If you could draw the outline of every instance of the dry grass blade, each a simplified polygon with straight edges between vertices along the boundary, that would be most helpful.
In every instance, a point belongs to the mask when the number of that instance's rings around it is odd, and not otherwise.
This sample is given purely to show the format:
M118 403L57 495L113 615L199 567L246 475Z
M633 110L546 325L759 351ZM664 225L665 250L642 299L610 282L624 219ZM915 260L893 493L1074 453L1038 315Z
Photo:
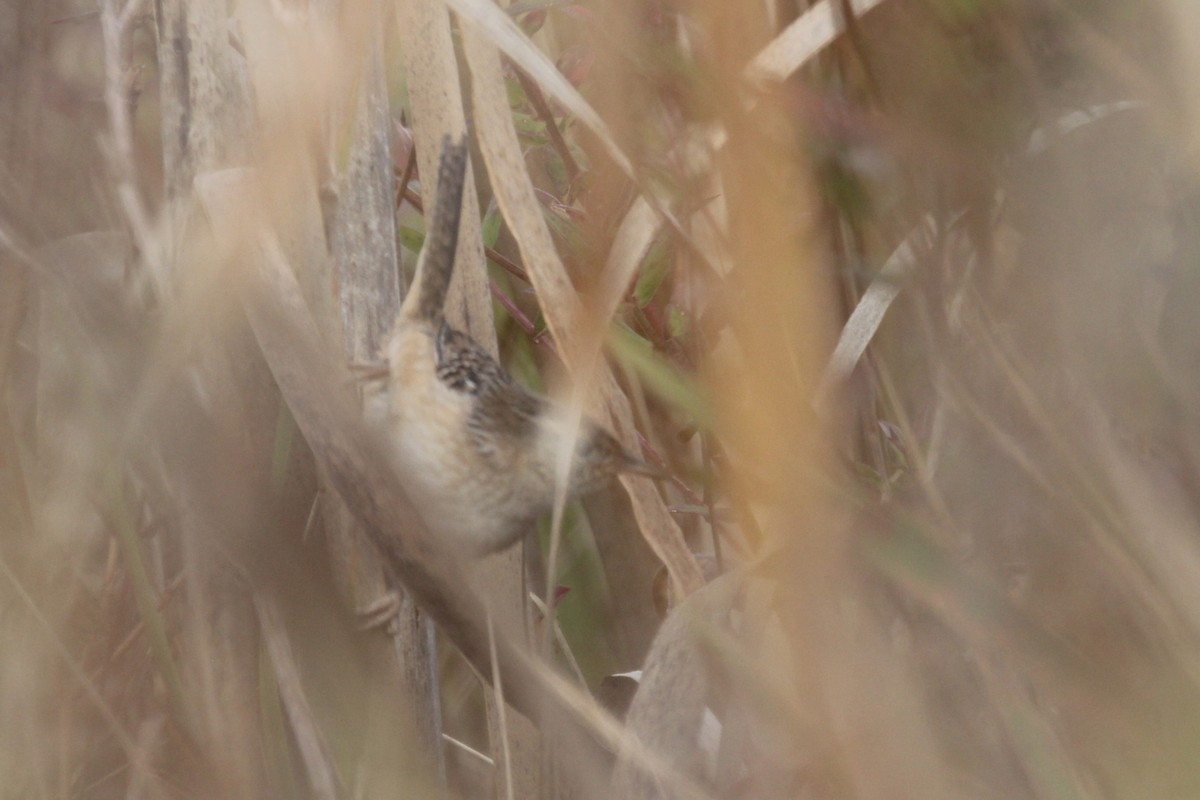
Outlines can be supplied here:
M489 613L487 620L488 639L491 663L492 684L497 700L498 725L501 739L505 788L505 797L509 800L513 800L513 782L512 759L510 748L510 737L499 662L496 651L495 636L495 627Z
M846 28L841 9L842 0L821 0L808 9L769 44L758 53L745 70L745 76L750 82L782 81L800 68L817 53L837 38ZM881 4L884 0L852 0L851 7L855 14L862 15Z
M151 217L144 200L137 189L137 174L130 109L128 42L131 35L131 24L145 0L129 0L121 11L117 10L118 0L105 0L101 5L100 19L104 43L106 81L105 86L105 101L110 125L110 168L117 182L117 194L127 221L140 248L148 254L155 253L160 239L153 230ZM166 288L161 283L163 276L155 275L161 284L156 287L160 292ZM152 258L150 264L161 260Z
M319 800L334 800L343 794L341 782L337 774L335 763L316 720L301 682L300 676L286 628L278 605L272 597L261 591L254 594L254 602L271 666L306 773L313 796Z
M557 620L553 618L542 599L531 592L528 597L529 601L537 613L541 615L544 624L553 625L553 636L560 653L567 661L581 688L586 689L588 685L577 660L569 645Z
M0 247L14 256L27 267L38 267L39 264L27 246L11 233L2 220L0 220Z
M899 293L905 279L916 264L919 249L926 246L932 233L933 219L927 219L925 225L913 231L886 260L873 279L841 330L838 341L821 378L814 402L819 411L825 409L834 390L851 375L882 322L884 317Z
M160 673L165 684L172 704L181 720L188 720L188 709L185 702L181 678L166 630L166 625L142 554L142 544L124 493L117 487L111 491L113 526L116 530L136 597L140 614Z
M109 727L112 735L124 752L129 764L146 780L153 778L153 772L142 750L125 729L118 716L77 661L75 657L57 635L55 628L41 611L35 601L6 560L0 554L0 570L38 625L50 639L74 679Z
M619 226L607 259L597 295L597 315L603 319L611 319L615 313L661 226L661 219L643 196L638 196L626 213Z

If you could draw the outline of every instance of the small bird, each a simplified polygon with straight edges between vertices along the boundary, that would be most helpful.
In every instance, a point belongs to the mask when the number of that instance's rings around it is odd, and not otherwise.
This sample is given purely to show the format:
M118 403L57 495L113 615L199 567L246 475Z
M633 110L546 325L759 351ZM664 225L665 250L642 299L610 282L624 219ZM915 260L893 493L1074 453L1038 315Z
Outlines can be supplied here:
M556 462L565 431L564 417L548 399L521 387L476 341L447 323L443 310L455 260L467 159L466 143L452 144L447 136L442 142L436 199L413 284L385 347L385 363L376 376L379 391L368 403L369 415L383 423L389 437L392 458L418 512L434 534L446 537L463 554L475 558L504 548L521 538L537 518L551 509L556 489ZM612 434L586 418L579 427L567 493L574 498L599 489L621 471L660 476L661 472L627 452Z

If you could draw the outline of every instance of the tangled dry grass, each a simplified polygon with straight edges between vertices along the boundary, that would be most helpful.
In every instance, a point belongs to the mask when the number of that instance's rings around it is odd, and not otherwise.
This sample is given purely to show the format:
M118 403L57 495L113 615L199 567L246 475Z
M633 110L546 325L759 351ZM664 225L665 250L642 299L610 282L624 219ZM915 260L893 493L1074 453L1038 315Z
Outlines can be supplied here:
M1186 0L824 0L795 3L425 0L362 3L19 0L0 10L0 630L0 798L516 797L710 798L1164 798L1200 796L1200 361L1200 213L1197 13ZM474 166L450 315L525 381L600 419L672 476L659 486L638 478L556 511L519 551L468 564L440 547L435 522L416 517L360 413L350 364L378 355L420 247L441 135L468 133ZM354 614L393 585L405 591L393 630L359 631Z

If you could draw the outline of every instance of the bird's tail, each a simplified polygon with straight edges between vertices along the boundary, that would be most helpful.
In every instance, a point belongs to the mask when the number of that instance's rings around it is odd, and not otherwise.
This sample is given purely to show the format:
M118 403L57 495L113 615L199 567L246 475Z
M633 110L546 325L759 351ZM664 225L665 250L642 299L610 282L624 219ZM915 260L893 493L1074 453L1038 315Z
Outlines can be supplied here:
M436 188L436 197L431 214L427 215L425 242L419 258L413 288L402 309L402 314L420 319L437 320L442 316L446 297L453 273L467 164L468 150L465 139L453 144L448 135L442 139Z

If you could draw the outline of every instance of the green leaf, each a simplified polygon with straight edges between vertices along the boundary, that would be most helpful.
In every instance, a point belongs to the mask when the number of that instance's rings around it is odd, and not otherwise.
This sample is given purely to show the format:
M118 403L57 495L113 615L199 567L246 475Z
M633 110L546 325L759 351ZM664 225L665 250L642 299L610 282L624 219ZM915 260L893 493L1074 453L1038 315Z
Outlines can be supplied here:
M639 308L644 308L654 297L670 270L672 263L669 257L671 251L669 241L666 237L661 237L653 243L645 259L645 265L634 289L634 296Z
M576 223L562 215L542 205L543 216L551 232L559 246L559 250L565 259L577 259L586 251L585 243Z
M271 478L272 491L279 492L282 488L287 476L296 428L296 424L285 401L280 399L277 415L275 437L272 455Z
M534 350L534 344L528 336L520 335L512 339L506 366L510 374L523 385L535 391L544 391L544 387Z
M488 210L482 222L482 236L483 242L486 247L494 247L498 238L500 232L503 219L501 214L497 205L493 202L489 206Z
M655 351L651 343L624 325L616 325L609 331L608 344L617 361L637 374L652 393L690 415L703 427L711 427L712 412L708 401L698 384L660 354Z
M425 236L423 231L405 226L398 226L398 235L402 246L408 250L415 254L419 253L423 245Z
M523 140L539 144L545 144L548 140L546 134L546 128L545 123L541 118L521 112L513 112L513 121L518 134Z
M669 304L667 307L667 319L666 319L668 331L671 337L677 339L686 335L690 329L690 320L685 311L675 304Z
M853 472L872 488L877 489L882 488L887 484L879 472L865 463L856 461L852 465Z

